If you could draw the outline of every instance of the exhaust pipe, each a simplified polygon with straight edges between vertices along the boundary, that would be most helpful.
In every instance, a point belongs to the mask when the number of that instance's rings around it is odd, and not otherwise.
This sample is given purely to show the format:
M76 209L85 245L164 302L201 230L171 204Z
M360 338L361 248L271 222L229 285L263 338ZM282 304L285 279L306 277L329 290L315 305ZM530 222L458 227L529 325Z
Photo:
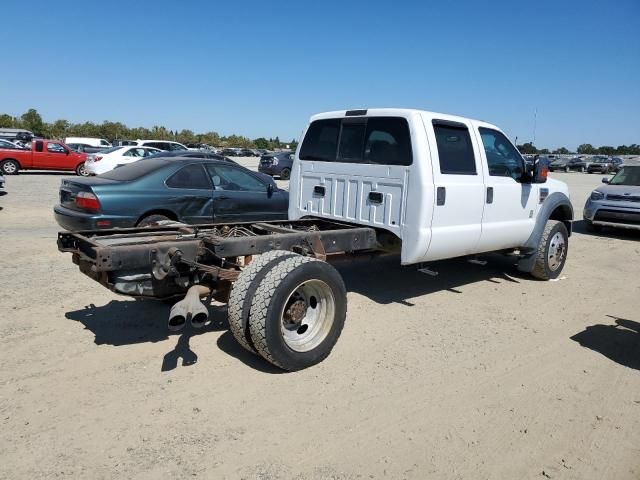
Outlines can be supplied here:
M207 307L200 301L200 297L205 296L210 294L211 290L207 287L200 285L194 285L188 290L184 299L176 303L171 309L169 315L168 328L172 331L179 331L184 327L188 318L190 318L192 326L196 328L201 328L209 323L209 313Z

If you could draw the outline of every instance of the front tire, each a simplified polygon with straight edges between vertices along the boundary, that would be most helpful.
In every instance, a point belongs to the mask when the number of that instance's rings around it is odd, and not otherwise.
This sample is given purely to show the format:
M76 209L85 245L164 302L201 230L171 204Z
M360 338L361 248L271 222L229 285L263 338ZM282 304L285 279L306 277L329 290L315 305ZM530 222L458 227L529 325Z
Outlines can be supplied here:
M20 166L17 161L9 159L10 160L6 160L1 164L0 168L2 172L3 173L7 175L16 175L20 169Z
M568 232L566 227L563 222L555 220L548 220L540 240L536 254L536 260L531 274L536 278L543 280L549 280L557 278L562 271L566 260L568 249Z
M280 178L283 180L289 180L291 172L290 169L286 168L285 168L281 171Z
M267 274L260 284L253 299L249 321L250 335L256 350L269 362L285 370L292 371L300 370L319 363L327 357L338 340L344 325L347 309L346 288L340 275L330 264L307 257L295 256L277 263Z

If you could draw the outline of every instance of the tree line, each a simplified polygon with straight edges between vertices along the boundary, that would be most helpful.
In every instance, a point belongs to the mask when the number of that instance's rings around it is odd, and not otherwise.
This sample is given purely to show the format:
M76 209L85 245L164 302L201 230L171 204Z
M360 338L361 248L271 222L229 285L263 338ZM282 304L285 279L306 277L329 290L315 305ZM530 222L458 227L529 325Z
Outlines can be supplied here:
M561 147L557 149L551 150L545 148L539 149L531 142L529 142L516 146L522 154L570 154L574 153L588 155L605 155L609 156L614 155L640 155L640 145L636 144L626 145L621 145L616 147L610 146L605 146L595 147L590 144L583 144L579 145L575 152L571 151L565 147Z
M29 130L39 137L57 139L62 139L66 137L87 137L104 138L109 140L128 139L133 140L138 139L171 140L185 144L200 143L218 147L236 147L270 149L275 149L287 147L295 148L298 142L294 139L290 142L282 142L279 137L271 138L262 137L253 139L238 135L223 136L214 131L202 133L196 133L187 129L173 131L162 126L155 126L151 128L139 127L131 128L120 122L105 121L100 124L91 122L75 123L62 119L49 123L44 121L36 109L30 109L19 117L14 117L7 114L0 114L0 128L16 128Z
M202 143L218 147L236 147L270 149L283 148L287 145L294 150L298 142L294 139L289 142L281 142L278 137L268 139L263 137L252 139L238 135L222 136L214 131L203 133L196 133L187 129L173 131L161 126L154 126L150 129L143 127L130 128L120 122L105 121L100 124L91 122L75 123L62 119L47 124L35 109L30 109L19 117L14 117L7 114L0 114L0 128L20 128L28 130L40 137L61 139L71 136L105 138L110 140L125 139L146 139L169 140L177 141L181 143ZM537 148L532 142L516 145L522 154L569 154L573 153L593 155L640 155L640 145L636 144L627 145L594 147L590 144L582 144L573 152L564 147L552 150L545 148Z

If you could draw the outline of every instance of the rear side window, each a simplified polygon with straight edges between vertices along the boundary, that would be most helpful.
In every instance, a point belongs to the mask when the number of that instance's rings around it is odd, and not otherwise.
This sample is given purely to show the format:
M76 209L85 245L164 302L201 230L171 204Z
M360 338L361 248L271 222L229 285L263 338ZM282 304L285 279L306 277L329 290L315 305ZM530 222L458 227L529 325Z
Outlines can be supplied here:
M35 148L36 152L43 152L43 142L41 141L36 141L36 143Z
M433 125L437 144L441 174L468 175L476 175L477 173L475 160L470 135L467 127L463 124L459 124L451 122L444 122L434 121Z
M300 160L314 160L349 163L396 165L411 165L412 159L411 139L407 120L400 117L367 117L369 118L319 120L311 123L301 147Z
M166 182L166 185L171 188L198 189L211 189L211 185L207 176L201 164L192 164L184 167L169 177Z

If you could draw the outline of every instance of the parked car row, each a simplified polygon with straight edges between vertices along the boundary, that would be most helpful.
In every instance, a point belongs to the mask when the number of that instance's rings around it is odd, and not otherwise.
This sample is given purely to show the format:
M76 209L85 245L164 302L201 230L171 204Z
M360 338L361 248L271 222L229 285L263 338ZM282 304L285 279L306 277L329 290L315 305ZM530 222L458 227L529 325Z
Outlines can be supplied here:
M585 173L601 173L605 174L614 173L618 171L624 162L621 158L615 157L606 157L602 156L590 157L581 156L572 158L563 158L547 159L549 167L549 171L564 171L566 172L577 171Z

